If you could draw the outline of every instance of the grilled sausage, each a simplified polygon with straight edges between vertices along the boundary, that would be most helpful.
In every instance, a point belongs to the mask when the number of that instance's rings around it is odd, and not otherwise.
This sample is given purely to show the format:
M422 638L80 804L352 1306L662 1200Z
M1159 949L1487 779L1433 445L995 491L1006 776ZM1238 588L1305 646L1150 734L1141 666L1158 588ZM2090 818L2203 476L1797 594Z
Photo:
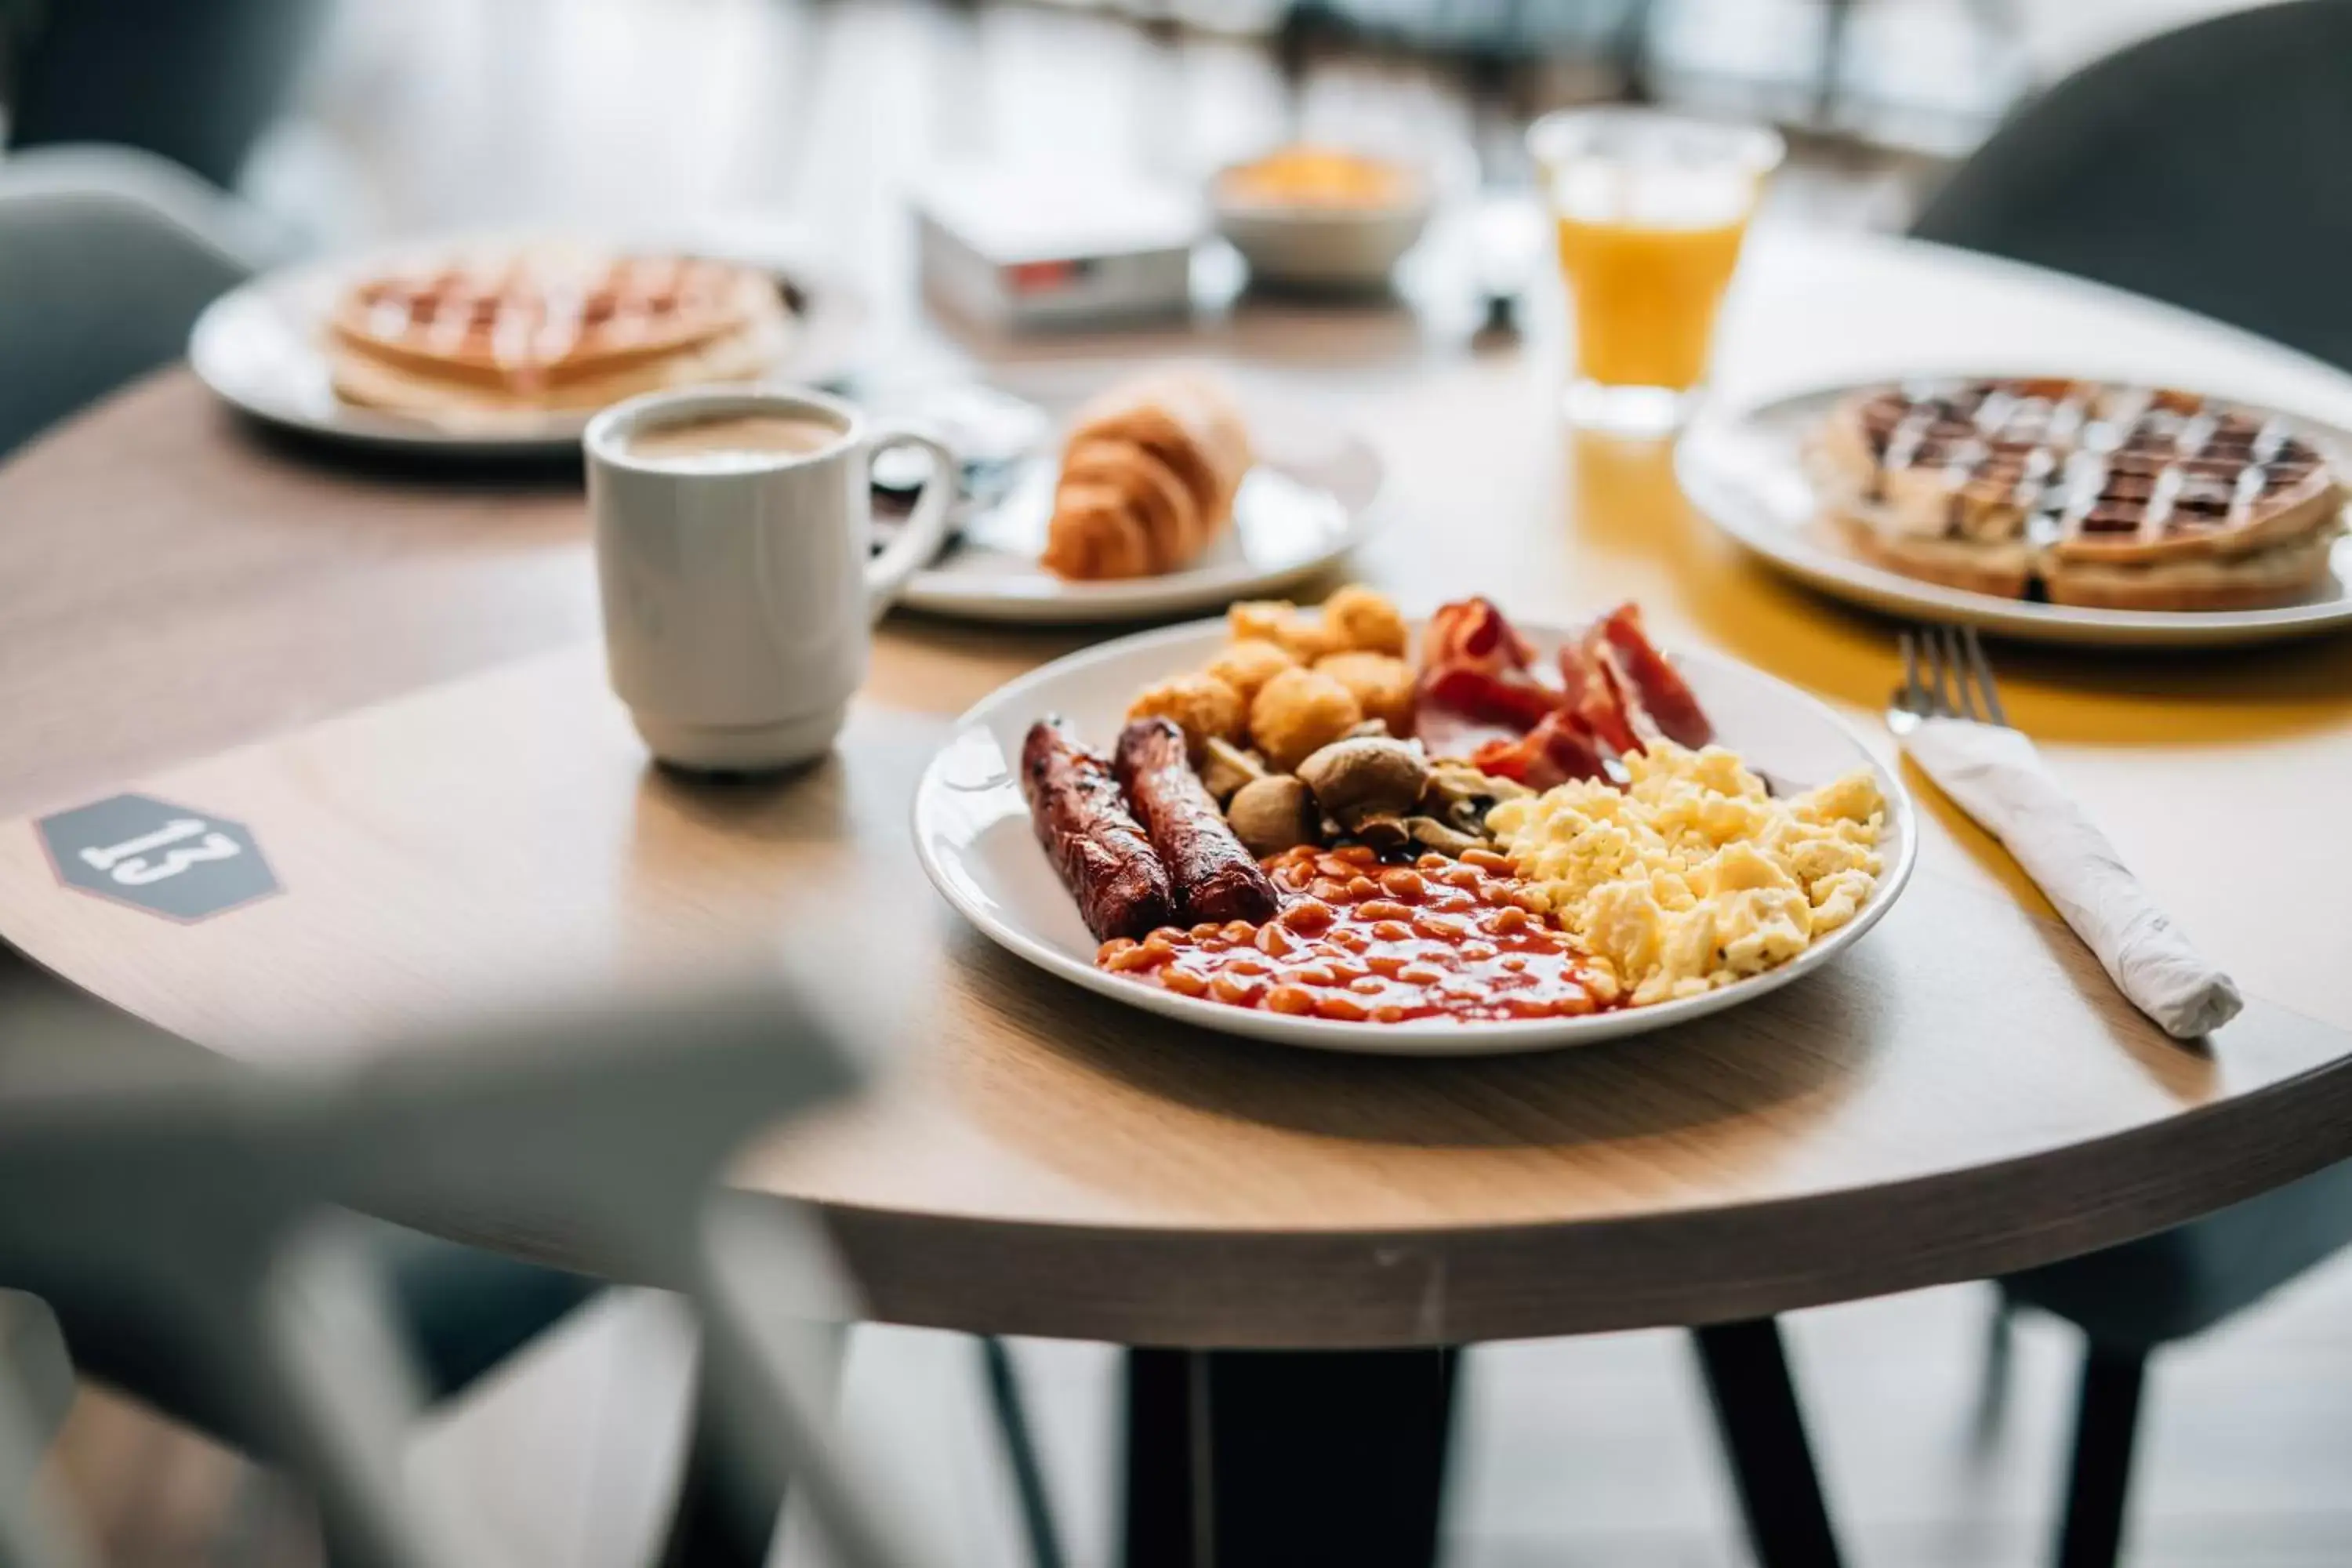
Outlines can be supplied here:
M1166 717L1134 721L1122 731L1114 755L1114 771L1152 845L1168 868L1174 888L1178 912L1187 923L1235 921L1264 921L1277 912L1281 900L1272 882L1242 845L1189 762L1184 732Z
M1021 781L1037 837L1077 905L1086 924L1098 940L1139 939L1154 929L1176 922L1177 908L1169 870L1129 811L1106 759L1080 744L1059 716L1049 716L1030 727L1023 746Z

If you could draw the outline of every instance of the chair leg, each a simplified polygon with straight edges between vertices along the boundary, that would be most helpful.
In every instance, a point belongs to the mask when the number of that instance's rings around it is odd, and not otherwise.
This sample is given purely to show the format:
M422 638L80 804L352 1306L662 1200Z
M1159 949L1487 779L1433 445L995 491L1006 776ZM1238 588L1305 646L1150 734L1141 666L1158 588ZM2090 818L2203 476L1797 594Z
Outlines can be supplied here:
M1066 1561L1041 1463L1035 1447L1015 1367L1003 1340L984 1335L980 1342L992 1407L1014 1481L1034 1568L1065 1568Z
M2062 1568L2112 1568L2118 1555L2126 1506L2130 1467L2146 1369L2146 1352L2136 1348L2121 1349L2091 1345L2083 1365L2069 1490L2057 1557Z
M2014 1359L2014 1309L2006 1293L1995 1286L1992 1312L1988 1321L1984 1360L1972 1425L1972 1435L1978 1450L1989 1449L1998 1436L2006 1418Z
M1842 1560L1818 1480L1776 1321L1766 1319L1703 1327L1693 1331L1718 1428L1732 1473L1752 1552L1759 1568L1836 1568Z
M688 1446L667 1533L658 1561L662 1568L761 1568L768 1560L782 1510L782 1486L745 1473L727 1445L722 1415L698 1356Z

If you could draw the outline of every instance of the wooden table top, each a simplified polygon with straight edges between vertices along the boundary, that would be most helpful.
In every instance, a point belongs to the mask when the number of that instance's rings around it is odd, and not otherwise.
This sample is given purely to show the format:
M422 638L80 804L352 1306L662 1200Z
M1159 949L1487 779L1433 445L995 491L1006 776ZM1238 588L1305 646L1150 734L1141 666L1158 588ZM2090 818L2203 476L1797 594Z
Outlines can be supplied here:
M2023 1266L2177 1222L2352 1152L2352 976L2326 892L2352 878L2352 838L2332 829L2333 798L2352 783L2352 640L2180 658L1995 650L2011 709L2155 889L2256 1000L2204 1050L2168 1043L2128 1009L1997 848L1918 783L1926 810L1921 877L1884 926L1827 973L1696 1027L1587 1051L1483 1064L1328 1058L1198 1035L1066 988L989 948L922 885L903 826L915 776L952 715L1009 676L1090 638L894 620L836 760L762 790L699 791L651 772L600 683L577 480L388 470L255 438L171 372L67 426L0 472L0 581L17 585L0 626L0 710L13 717L0 810L35 814L135 786L249 822L289 892L205 923L182 927L57 889L27 826L0 828L0 934L66 977L211 1047L259 1058L347 1050L535 978L667 969L685 954L828 926L864 992L900 996L887 1089L810 1135L756 1152L740 1182L824 1205L884 1319L1145 1342L1255 1345L1419 1343L1717 1320ZM1549 407L1556 351L1475 353L1374 321L1353 341L1328 319L1223 336L1214 351L1270 393L1318 398L1375 438L1391 465L1386 526L1360 568L1419 607L1482 589L1533 619L1639 596L1664 638L1722 648L1871 718L1895 678L1891 626L1801 593L1744 560L1681 502L1665 450L1564 436ZM2352 421L2352 380L2221 328L2084 286L1913 245L1764 236L1741 276L1721 361L1733 396L1891 370L2016 364L2158 376ZM384 1201L454 1233L568 1258L561 1217L499 1215L494 1194Z

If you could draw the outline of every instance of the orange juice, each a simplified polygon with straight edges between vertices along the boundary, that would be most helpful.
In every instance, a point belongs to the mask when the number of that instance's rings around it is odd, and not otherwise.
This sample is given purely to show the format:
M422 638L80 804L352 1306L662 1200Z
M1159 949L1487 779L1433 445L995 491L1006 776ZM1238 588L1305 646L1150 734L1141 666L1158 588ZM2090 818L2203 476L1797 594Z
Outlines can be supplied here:
M1705 121L1643 109L1612 108L1559 111L1538 120L1528 136L1555 223L1560 268L1572 301L1577 343L1571 418L1595 403L1579 394L1591 390L1630 413L1636 392L1613 399L1614 389L1637 389L1645 407L1665 394L1668 416L1706 377L1717 317L1764 180L1781 156L1780 139L1766 128Z
M1667 226L1583 216L1563 211L1557 218L1559 256L1573 300L1577 374L1602 384L1688 389L1698 384L1706 374L1718 305L1734 272L1747 226L1746 212L1733 221L1697 226Z

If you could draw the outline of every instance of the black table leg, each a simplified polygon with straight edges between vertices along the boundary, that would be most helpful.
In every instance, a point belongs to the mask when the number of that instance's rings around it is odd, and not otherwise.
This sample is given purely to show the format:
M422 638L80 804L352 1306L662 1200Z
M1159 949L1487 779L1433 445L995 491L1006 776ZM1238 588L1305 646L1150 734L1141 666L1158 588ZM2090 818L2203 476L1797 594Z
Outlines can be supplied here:
M2088 1350L2082 1371L2070 1486L2057 1558L2062 1568L2111 1568L2117 1559L2126 1516L2131 1461L2146 1368L2146 1355L2137 1349L2093 1346Z
M1305 1563L1346 1563L1350 1568L1429 1568L1435 1560L1456 1356L1452 1351L1289 1352L1135 1350L1128 1354L1129 1435L1125 1568L1297 1568Z
M1776 1322L1766 1319L1704 1327L1694 1331L1719 1433L1731 1468L1753 1553L1761 1568L1836 1568L1840 1556L1820 1487Z

